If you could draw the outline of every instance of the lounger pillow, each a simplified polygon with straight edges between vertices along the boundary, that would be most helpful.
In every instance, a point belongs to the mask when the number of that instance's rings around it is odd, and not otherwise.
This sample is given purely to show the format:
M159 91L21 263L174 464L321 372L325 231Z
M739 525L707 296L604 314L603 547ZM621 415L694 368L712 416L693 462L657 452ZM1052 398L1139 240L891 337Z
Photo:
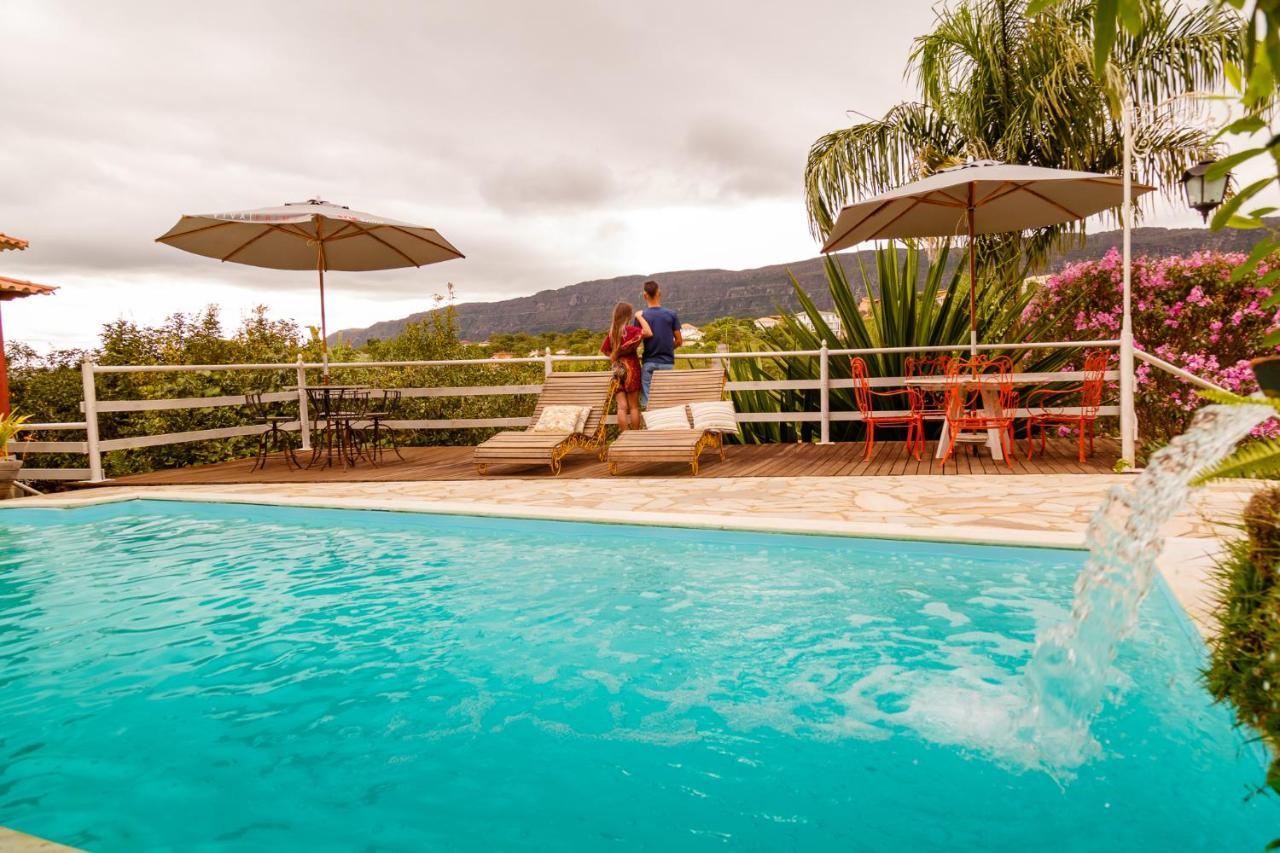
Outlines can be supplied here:
M690 430L690 424L685 406L681 405L643 412L644 426L649 430Z
M726 401L700 402L691 403L689 407L692 417L694 429L699 430L726 433L738 433L739 431L732 402Z
M579 431L579 423L584 423L589 414L591 407L562 405L553 405L544 408L537 422L532 428L532 432L543 432L572 434Z

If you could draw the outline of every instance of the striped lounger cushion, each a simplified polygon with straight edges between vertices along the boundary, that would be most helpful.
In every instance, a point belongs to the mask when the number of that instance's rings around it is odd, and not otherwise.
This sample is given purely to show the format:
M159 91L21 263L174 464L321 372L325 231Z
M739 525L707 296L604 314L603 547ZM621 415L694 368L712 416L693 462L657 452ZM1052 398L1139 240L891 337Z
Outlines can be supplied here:
M698 430L725 433L738 433L739 429L736 419L733 404L728 401L718 401L716 402L695 402L689 404L694 428Z
M655 431L670 430L689 430L690 424L686 408L682 405L643 412L644 423L647 430Z

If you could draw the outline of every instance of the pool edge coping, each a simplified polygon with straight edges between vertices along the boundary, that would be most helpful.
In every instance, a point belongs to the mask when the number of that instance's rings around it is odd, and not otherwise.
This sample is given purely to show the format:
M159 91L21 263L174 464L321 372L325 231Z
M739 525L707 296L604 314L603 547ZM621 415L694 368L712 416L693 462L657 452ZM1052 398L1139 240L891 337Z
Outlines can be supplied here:
M126 492L90 497L49 497L0 502L0 510L68 509L140 500L144 501L241 504L303 508L376 511L622 525L650 525L679 528L826 536L1053 549L1087 550L1082 534L1053 531L1035 531L976 525L953 525L933 527L877 522L793 518L756 513L682 513L566 507L529 506L464 500L383 499L362 497L259 495L189 491L179 488L161 493L130 489Z

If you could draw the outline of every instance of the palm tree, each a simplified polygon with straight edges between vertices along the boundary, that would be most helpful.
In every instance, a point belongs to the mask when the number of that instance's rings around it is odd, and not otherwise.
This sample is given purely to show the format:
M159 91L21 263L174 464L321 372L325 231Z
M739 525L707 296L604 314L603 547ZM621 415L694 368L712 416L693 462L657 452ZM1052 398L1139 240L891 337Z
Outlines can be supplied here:
M1093 71L1093 2L1070 0L1030 17L1025 0L963 0L942 12L933 31L914 40L907 73L918 86L920 100L895 106L880 119L837 130L815 141L804 171L808 211L814 235L825 236L842 206L851 199L875 194L969 158L1108 173L1121 170L1121 124ZM1211 3L1189 8L1159 0L1140 0L1145 23L1138 35L1120 34L1111 49L1109 70L1129 89L1137 106L1134 133L1138 178L1171 193L1184 169L1214 151L1213 131L1184 125L1185 112L1163 102L1186 91L1220 88L1226 63L1238 61L1241 21L1230 9ZM980 238L980 257L1015 252L1038 261L1062 232L1081 228L1077 223L1040 230L1024 237Z

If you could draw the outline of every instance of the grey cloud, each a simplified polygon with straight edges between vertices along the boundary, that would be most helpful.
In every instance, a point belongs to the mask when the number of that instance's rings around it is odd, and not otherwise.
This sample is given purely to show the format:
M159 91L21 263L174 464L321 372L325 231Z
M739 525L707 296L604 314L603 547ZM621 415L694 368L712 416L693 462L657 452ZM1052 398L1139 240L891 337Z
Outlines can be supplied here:
M481 182L480 191L485 201L506 212L555 211L596 207L616 200L621 187L606 164L589 161L561 160L554 162L530 163L509 162Z
M704 257L694 247L734 244L715 228L745 200L796 201L771 233L803 233L799 174L809 142L841 122L849 105L875 113L904 95L900 74L909 40L930 23L928 2L888 9L840 0L804 0L781 7L748 7L724 1L655 0L645 4L444 0L434 3L229 0L181 7L150 0L98 3L14 0L5 10L7 28L19 33L0 54L0 76L6 81L5 144L0 150L0 231L31 239L30 251L0 258L0 270L43 280L100 275L116 283L170 277L178 283L165 310L185 310L204 297L203 285L274 292L310 289L309 277L215 263L153 243L180 215L270 205L317 195L357 208L437 227L467 254L466 261L357 279L335 274L335 288L367 288L368 298L402 299L455 282L463 300L506 296L603 276L698 263L741 267L738 257ZM653 236L654 213L671 210L704 218L659 240ZM127 284L86 291L108 316L129 299ZM850 51L852 25L877 37ZM779 237L776 261L789 260L796 252Z
M775 198L795 195L799 190L805 152L783 145L768 136L765 128L739 119L703 119L695 120L685 136L683 150L691 162L697 163L707 178L713 181L721 198Z

